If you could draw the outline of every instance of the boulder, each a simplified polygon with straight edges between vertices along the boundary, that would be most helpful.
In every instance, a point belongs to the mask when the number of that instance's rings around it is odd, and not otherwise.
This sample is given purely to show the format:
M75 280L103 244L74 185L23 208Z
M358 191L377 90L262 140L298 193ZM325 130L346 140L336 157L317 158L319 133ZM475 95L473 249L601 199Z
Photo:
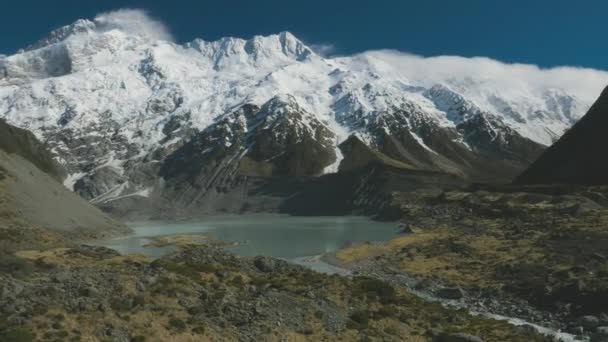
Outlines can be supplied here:
M450 334L446 334L442 335L438 338L435 339L436 342L482 342L484 341L480 338L476 336L470 334L464 333L454 333Z
M608 326L603 326L601 327L597 327L594 334L591 337L591 342L608 342Z
M259 256L261 257L256 257L253 262L254 266L260 271L265 273L269 273L273 272L276 268L276 260L268 257L263 257Z
M460 299L464 297L464 291L459 287L449 287L447 288L443 288L437 291L437 296L444 299L455 300L456 300Z
M585 328L587 330L592 330L596 328L600 325L600 321L598 317L589 315L588 316L584 316L579 319L579 324Z

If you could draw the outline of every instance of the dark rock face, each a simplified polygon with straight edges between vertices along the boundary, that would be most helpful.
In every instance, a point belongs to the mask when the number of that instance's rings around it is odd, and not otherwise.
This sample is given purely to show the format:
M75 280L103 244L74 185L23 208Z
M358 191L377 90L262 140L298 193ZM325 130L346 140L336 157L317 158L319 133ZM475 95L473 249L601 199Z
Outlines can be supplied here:
M74 185L74 191L84 198L93 199L109 191L125 182L125 181L118 171L110 167L104 167L99 169L95 173L87 175L79 179Z
M323 169L336 160L333 144L334 135L325 125L301 108L291 98L283 99L275 98L261 107L245 105L229 115L223 117L206 129L194 135L192 139L166 157L160 165L159 176L163 178L162 202L169 203L175 208L224 208L233 211L247 210L248 197L263 196L261 188L275 180L316 176L322 173ZM258 197L257 202L265 202Z
M468 101L461 99L454 102L448 111L456 123L455 127L443 126L429 117L427 113L415 103L407 103L398 108L391 108L372 117L360 117L355 125L367 133L364 146L353 146L351 138L342 144L365 154L358 159L369 159L370 153L380 152L390 159L404 163L413 168L424 170L445 172L458 175L463 178L478 182L507 182L524 169L544 150L544 146L525 138L507 125L499 117L483 111ZM352 165L345 164L344 169L352 168Z
M444 288L437 291L437 296L444 299L458 300L464 297L464 292L461 288L457 287L453 287L455 288Z
M554 144L549 148L524 172L514 181L519 184L573 184L596 185L608 184L608 161L597 153L607 144L607 137L604 131L608 125L608 87L603 92L587 113L574 127L568 131Z

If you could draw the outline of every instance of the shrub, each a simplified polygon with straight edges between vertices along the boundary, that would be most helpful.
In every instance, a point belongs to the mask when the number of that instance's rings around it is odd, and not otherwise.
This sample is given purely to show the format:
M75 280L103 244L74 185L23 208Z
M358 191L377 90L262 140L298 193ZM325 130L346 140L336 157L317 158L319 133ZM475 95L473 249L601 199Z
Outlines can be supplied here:
M355 329L360 330L367 328L370 319L369 315L370 314L366 311L360 310L362 311L356 311L351 314L349 318L350 318L349 322L347 323L347 327L351 329Z
M176 318L171 318L169 321L169 326L173 329L179 330L183 330L186 329L186 324L183 320Z
M110 300L110 306L113 310L118 311L128 311L130 310L132 306L130 301L120 297L115 297Z
M145 304L145 298L144 296L140 294L141 295L136 295L133 299L133 306L144 306Z
M33 265L29 262L10 253L0 251L0 273L6 273L11 274L15 276L25 276L33 272Z
M359 290L365 294L369 298L374 298L380 302L384 304L396 303L398 299L396 295L395 289L390 285L382 281L376 279L364 277L359 283L358 286Z
M397 317L399 313L399 311L396 307L392 306L384 306L374 313L374 317L380 319L390 317Z
M192 332L195 334L201 335L205 333L205 327L203 326L197 326L192 329Z
M29 329L25 327L14 327L0 330L0 341L7 342L30 342L35 341L36 335Z
M241 275L237 275L231 280L231 284L236 287L240 288L244 287L245 282L244 281L243 277Z

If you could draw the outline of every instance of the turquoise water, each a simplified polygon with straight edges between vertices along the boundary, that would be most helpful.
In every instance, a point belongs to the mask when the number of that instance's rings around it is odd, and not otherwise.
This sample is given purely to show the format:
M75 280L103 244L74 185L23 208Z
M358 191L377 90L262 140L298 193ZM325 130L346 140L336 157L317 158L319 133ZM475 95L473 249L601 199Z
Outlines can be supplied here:
M332 252L355 243L370 241L384 241L395 237L398 230L397 223L376 222L364 217L299 217L276 215L227 215L223 216L212 216L194 221L155 221L130 223L135 235L115 239L100 241L98 244L112 248L123 254L141 254L153 257L161 256L173 250L175 247L144 247L152 237L189 234L205 234L213 239L229 243L227 249L238 255L245 256L262 255L294 260L300 258Z

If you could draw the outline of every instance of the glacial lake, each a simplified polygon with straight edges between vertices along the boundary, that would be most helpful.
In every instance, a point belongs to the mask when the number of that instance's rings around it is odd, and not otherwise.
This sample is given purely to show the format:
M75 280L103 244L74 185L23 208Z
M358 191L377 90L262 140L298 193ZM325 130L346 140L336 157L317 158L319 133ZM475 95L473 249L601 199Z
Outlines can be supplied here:
M279 215L230 215L212 216L194 221L159 221L137 222L128 224L134 229L134 234L129 236L100 241L96 243L116 250L122 254L140 254L157 258L174 250L173 246L161 247L145 246L153 241L153 237L190 234L204 234L212 239L228 243L226 249L240 256L270 256L295 261L302 264L319 263L314 257L325 253L332 252L350 245L367 241L385 241L397 236L398 224L394 222L379 222L363 217L344 216L334 217L299 217Z

